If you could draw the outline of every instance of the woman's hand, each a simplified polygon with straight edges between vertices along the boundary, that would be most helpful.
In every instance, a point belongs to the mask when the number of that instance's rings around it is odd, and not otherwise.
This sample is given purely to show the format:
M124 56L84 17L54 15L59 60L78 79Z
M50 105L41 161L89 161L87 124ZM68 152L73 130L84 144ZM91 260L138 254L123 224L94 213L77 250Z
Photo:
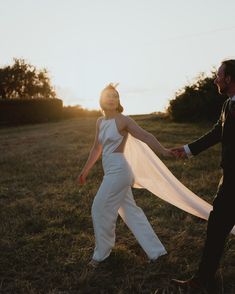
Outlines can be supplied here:
M86 181L87 174L83 172L81 173L80 174L77 179L79 185L83 185L87 182Z
M175 155L172 150L165 148L164 147L164 151L162 153L163 156L166 157L172 157L170 158L175 157Z

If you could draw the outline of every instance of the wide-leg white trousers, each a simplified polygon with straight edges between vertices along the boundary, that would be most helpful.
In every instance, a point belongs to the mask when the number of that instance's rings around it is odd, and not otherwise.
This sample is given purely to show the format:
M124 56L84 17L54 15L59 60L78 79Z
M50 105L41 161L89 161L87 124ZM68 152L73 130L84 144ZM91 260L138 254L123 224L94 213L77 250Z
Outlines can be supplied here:
M149 259L156 259L160 256L166 254L166 250L153 230L144 213L141 208L137 206L132 193L131 186L133 182L133 176L126 160L122 153L112 153L103 157L102 161L105 174L101 185L94 199L92 207L92 217L95 236L95 248L93 256L93 259L97 261L102 261L108 257L115 243L115 233L116 221L119 214L132 232L143 249L146 253Z

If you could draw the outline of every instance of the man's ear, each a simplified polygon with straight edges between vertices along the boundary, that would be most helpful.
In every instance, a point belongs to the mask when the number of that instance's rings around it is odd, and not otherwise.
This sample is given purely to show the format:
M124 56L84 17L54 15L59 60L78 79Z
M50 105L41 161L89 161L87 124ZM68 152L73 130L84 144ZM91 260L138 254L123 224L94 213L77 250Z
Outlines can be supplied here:
M230 77L229 75L225 77L225 80L226 84L230 84L231 80L231 75Z

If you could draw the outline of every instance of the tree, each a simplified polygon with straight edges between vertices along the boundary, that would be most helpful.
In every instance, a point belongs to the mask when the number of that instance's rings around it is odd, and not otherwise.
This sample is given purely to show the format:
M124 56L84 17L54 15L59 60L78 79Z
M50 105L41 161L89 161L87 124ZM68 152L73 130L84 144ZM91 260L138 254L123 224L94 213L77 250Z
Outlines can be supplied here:
M175 121L182 122L207 121L211 121L213 122L217 120L221 111L222 103L228 98L224 95L219 94L216 86L214 83L215 76L215 72L212 71L210 78L203 73L198 75L192 84L187 85L183 88L176 92L175 97L169 101L169 105L167 111L171 118Z
M39 98L56 98L56 94L53 88L50 83L47 70L45 69L37 70L35 66L26 63L24 59L19 59L15 58L13 66L6 66L0 69L0 99L13 99L22 98L26 99Z

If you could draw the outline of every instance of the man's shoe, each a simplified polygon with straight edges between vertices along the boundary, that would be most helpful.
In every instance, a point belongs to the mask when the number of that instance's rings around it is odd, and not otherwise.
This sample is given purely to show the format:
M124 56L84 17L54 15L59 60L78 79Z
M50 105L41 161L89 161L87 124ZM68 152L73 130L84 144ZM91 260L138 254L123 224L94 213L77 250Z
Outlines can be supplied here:
M201 290L205 290L205 288L203 284L201 283L199 279L193 277L193 278L187 280L183 280L173 279L171 280L172 284L176 285L185 289L188 289L192 288L190 289Z
M172 284L173 284L184 289L190 290L191 289L196 291L197 290L198 292L201 291L200 293L203 293L214 294L218 293L218 288L216 284L216 282L204 283L198 278L196 277L192 277L191 279L185 280L181 280L173 279L171 280Z

